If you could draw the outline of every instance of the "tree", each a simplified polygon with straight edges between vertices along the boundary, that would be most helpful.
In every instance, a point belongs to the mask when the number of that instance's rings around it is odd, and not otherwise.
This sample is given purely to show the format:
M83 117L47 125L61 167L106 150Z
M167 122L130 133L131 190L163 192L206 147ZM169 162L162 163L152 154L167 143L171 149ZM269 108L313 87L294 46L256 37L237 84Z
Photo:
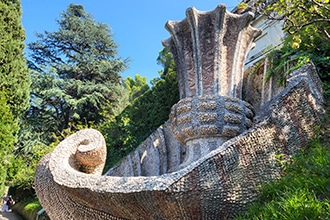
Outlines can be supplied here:
M133 78L129 76L124 80L124 84L125 88L129 91L129 102L131 102L149 90L149 87L146 80L146 77L143 77L138 74L136 74L134 80Z
M26 61L23 55L25 34L21 22L21 5L19 0L0 0L0 84L0 156L1 160L0 165L0 192L3 192L4 186L10 172L9 168L14 161L14 145L17 139L18 126L18 122L21 116L28 107L30 81L28 68L26 66Z
M294 49L299 49L299 47L304 46L303 50L310 52L317 52L316 49L324 47L328 48L330 44L330 37L329 33L330 29L330 5L329 0L304 0L300 1L290 0L286 0L270 1L266 4L264 0L257 0L256 6L262 14L273 20L284 20L283 30L289 34L285 42Z
M122 60L117 57L117 45L112 38L111 30L106 24L97 22L93 18L91 14L85 12L84 7L80 5L70 4L65 12L61 13L61 17L57 22L60 28L54 32L45 31L44 34L37 34L38 40L29 44L28 47L31 50L29 66L33 71L31 75L33 79L31 98L31 107L28 112L27 118L34 122L39 131L44 131L48 135L55 132L56 136L63 135L64 131L71 132L76 130L83 126L91 126L100 123L106 118L119 112L123 104L119 102L124 92L124 88L121 84L121 78L120 74L126 67L127 60Z
M298 64L294 68L302 65L307 62L313 61L323 82L325 91L325 95L330 95L330 37L329 33L330 29L330 4L328 0L303 0L301 1L289 0L268 1L267 5L264 0L258 0L256 6L260 9L260 13L266 15L269 19L284 20L284 24L283 29L287 34L283 47L277 52L275 63L279 64L281 65L275 69L284 69L280 66L286 66L286 63L294 61ZM281 78L285 79L287 71L281 75L285 75Z
M29 72L26 66L26 61L23 52L25 45L24 46L25 35L24 30L21 24L21 5L19 0L0 0L0 73L0 87L5 93L6 99L14 118L15 121L22 115L29 105L28 101L30 92L29 88L30 84Z
M7 103L6 96L5 97L6 92L0 91L0 155L1 159L0 166L0 192L3 193L5 183L7 178L7 174L8 168L11 164L12 163L14 144L16 140L16 136L15 135L18 129L17 121L14 118L11 111L10 112L10 107Z
M307 27L313 26L316 27L315 31L322 35L324 39L330 41L330 5L329 0L303 0L299 1L293 0L280 0L276 1L272 1L266 6L264 12L269 18L274 19L284 19L284 29L287 33L291 34L295 34ZM266 3L264 0L258 1L259 6Z
M171 53L164 48L159 54L157 61L165 70L159 71L160 77L152 80L152 88L142 93L140 91L144 91L145 85L144 81L137 75L135 81L131 78L125 81L128 88L139 88L137 89L131 89L131 94L140 94L131 96L133 98L130 104L117 116L112 121L108 121L100 126L99 130L104 134L108 148L106 169L109 168L133 150L149 136L153 132L169 118L170 109L179 99L179 91L175 64Z
M159 55L157 59L157 63L162 66L163 66L163 70L161 71L159 71L160 76L163 77L171 70L174 71L176 71L175 65L172 53L166 48L163 48L159 53Z

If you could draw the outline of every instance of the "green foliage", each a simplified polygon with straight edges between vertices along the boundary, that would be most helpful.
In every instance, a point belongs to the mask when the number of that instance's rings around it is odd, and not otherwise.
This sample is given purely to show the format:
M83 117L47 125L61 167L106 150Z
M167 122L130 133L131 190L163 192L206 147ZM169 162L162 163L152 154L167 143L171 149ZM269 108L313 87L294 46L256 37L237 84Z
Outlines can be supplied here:
M37 34L38 40L29 44L28 46L31 52L29 66L33 70L30 75L33 79L31 98L31 106L25 118L32 125L37 133L43 134L43 142L48 144L54 141L53 134L57 137L62 137L67 129L69 132L78 130L80 126L91 127L120 112L127 105L121 97L124 97L125 90L121 83L121 79L120 72L126 68L126 61L117 58L117 44L113 41L110 28L106 24L95 22L93 18L89 13L85 12L83 6L79 5L71 4L64 13L61 14L61 19L57 21L59 27L58 31L50 32L45 31L44 34Z
M15 134L17 133L18 127L17 123L14 119L10 110L10 108L6 102L6 99L4 94L5 93L0 91L0 137L1 145L0 149L3 154L9 154L11 153L13 149L12 149L16 140Z
M286 84L288 74L294 70L295 70L301 67L305 64L309 62L310 62L310 55L305 53L298 54L297 55L295 50L291 48L288 48L284 46L283 48L277 49L272 50L267 56L270 58L270 65L268 70L267 71L266 76L264 80L267 81L269 80L271 76L278 75L277 84L280 85L285 86Z
M238 9L244 9L248 8L249 5L248 4L244 2L240 2L237 6Z
M249 208L249 212L236 218L238 219L330 219L330 148L328 142L329 135L322 142L320 136L312 141L311 148L292 159L290 163L282 155L278 155L277 159L279 164L283 169L285 176L279 180L268 184L261 187L259 201ZM330 42L327 35L327 27L326 22L318 20L320 16L327 19L329 18L328 1L308 0L301 1L283 0L270 2L266 10L267 16L285 19L284 30L289 34L285 39L283 47L270 53L271 65L268 77L274 74L279 74L279 83L283 84L286 80L286 77L289 72L311 61L314 63L325 86L325 94L330 95L330 85L329 81L330 73Z
M275 18L280 18L284 19L284 29L287 33L292 34L298 33L306 28L311 27L315 27L314 30L316 35L322 35L322 38L330 42L329 30L330 14L330 5L328 0L303 0L299 1L293 0L280 0L278 1L271 1L266 8L266 12L270 17Z
M29 91L30 80L28 70L26 67L26 61L23 55L25 34L21 22L21 5L19 0L1 0L0 3L0 71L0 89L6 92L6 99L12 113L14 119L18 119L28 107Z
M330 147L328 142L322 142L317 138L312 141L310 149L302 152L297 156L292 159L290 163L286 163L285 168L285 176L279 180L265 185L261 187L259 201L249 207L249 212L238 217L235 219L277 219L289 220L312 219L330 219Z
M163 66L163 70L161 71L159 71L160 78L164 78L168 72L175 71L175 65L172 53L166 48L163 48L159 53L159 55L157 59L157 63L162 66ZM156 82L159 78L156 78L155 81Z
M7 0L5 1L0 1L0 52L0 155L1 159L0 166L0 192L2 192L4 188L4 183L8 184L9 177L13 172L10 168L14 162L14 145L17 139L17 135L19 128L18 123L20 118L29 105L30 82L29 72L26 66L26 61L23 54L25 34L21 22L21 5L19 0Z
M271 61L271 65L267 73L266 80L271 76L276 74L279 75L278 82L279 84L284 85L285 84L287 75L292 71L302 66L307 63L312 61L315 65L318 71L320 77L323 83L326 96L330 95L330 42L326 43L319 36L315 35L313 36L310 31L306 32L301 32L298 39L303 39L301 44L300 44L299 48L292 48L291 44L295 39L295 35L291 35L286 38L282 47L269 53L268 57L269 55Z
M14 152L16 155L14 159L15 162L10 165L9 168L10 172L8 176L8 180L12 186L18 187L22 189L28 189L33 188L36 167L38 163L45 155L49 153L53 150L53 146L47 146L43 145L39 146L35 144L32 148L27 151L23 151L23 150Z
M24 217L24 219L36 219L38 211L42 209L41 205L38 200L37 198L29 198L20 202L14 206L15 208L15 212L19 213L20 215Z
M31 105L20 122L21 129L18 134L19 139L16 145L14 163L8 166L10 171L8 179L12 185L22 189L28 189L33 187L33 180L37 164L45 154L51 151L56 144L70 134L80 129L93 126L115 115L125 107L126 103L122 97L126 97L124 88L121 84L120 72L126 68L125 62L117 58L117 46L113 40L110 28L102 23L95 22L92 16L84 11L83 6L71 4L65 12L61 14L61 19L57 21L60 28L56 31L37 35L38 41L28 44L31 54L29 64L31 70L30 75L32 79Z
M0 166L0 192L2 195L7 178L7 173L11 171L7 168L12 164L13 160L13 156L14 144L16 140L16 134L18 130L18 126L16 121L13 116L10 110L10 106L7 103L6 98L4 92L0 91L0 159L1 157Z
M291 71L311 61L315 64L324 86L325 91L325 95L330 95L330 35L328 35L330 18L330 6L329 1L313 0L293 1L295 0L281 0L279 1L270 1L261 13L265 14L269 19L284 20L284 31L288 34L285 39L283 47L278 50L273 51L270 55L272 58L272 65L271 69L268 73L268 77L274 74L279 74L279 83L283 84L285 83L287 74ZM261 4L265 1L258 1L257 5L260 9Z
M166 71L161 71L160 78L153 80L153 84L152 89L144 90L145 86L139 86L140 91L145 91L143 95L137 97L133 101L125 110L111 121L108 121L98 128L105 137L108 148L108 156L105 170L108 169L133 150L149 136L155 130L168 119L171 107L179 100L179 95L178 84L176 75L174 62L172 57L162 51L160 56L166 56L169 60L163 59L162 63ZM133 84L132 79L129 80L132 85L139 84L140 79L138 77Z
M140 97L134 101L133 106L133 110L130 115L132 121L144 128L142 130L134 126L134 133L139 137L138 142L142 141L153 131L167 120L170 112L171 107L179 100L179 95L177 83L176 73L173 71L167 73L163 79L157 81L153 86L151 91Z
M134 79L131 77L130 76L125 79L124 82L124 86L129 92L129 102L132 102L137 98L142 95L147 91L149 90L149 87L145 77L143 77L138 74L136 74Z

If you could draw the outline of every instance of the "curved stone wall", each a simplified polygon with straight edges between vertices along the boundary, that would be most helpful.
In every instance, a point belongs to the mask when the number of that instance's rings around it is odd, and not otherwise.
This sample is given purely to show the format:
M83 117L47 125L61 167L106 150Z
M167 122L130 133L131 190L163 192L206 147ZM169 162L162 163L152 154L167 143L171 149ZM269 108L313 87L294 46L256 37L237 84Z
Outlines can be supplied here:
M80 143L85 143L90 133L94 138L95 130L82 131L73 135L61 142L54 152L46 156L38 165L36 179L36 190L39 200L51 219L188 219L227 219L236 213L245 210L247 204L255 200L258 196L258 188L261 184L279 178L281 173L275 155L282 154L288 157L294 155L307 145L309 140L313 137L315 125L319 124L322 111L322 89L315 68L310 64L290 74L287 87L262 108L255 118L255 125L240 135L228 141L187 166L174 172L151 176L120 176L114 171L111 176L82 173L76 163L75 155ZM161 136L163 143L167 142L168 134ZM162 151L167 153L169 146L165 145ZM167 164L164 160L160 165Z

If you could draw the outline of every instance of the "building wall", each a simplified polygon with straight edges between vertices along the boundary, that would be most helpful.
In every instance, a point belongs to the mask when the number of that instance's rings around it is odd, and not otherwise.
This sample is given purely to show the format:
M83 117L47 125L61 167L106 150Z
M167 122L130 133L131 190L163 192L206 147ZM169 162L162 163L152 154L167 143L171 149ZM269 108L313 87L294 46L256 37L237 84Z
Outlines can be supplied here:
M246 60L245 69L246 69L252 66L257 62L263 58L266 53L271 51L273 48L281 46L283 42L285 35L285 34L282 29L283 21L276 21L267 19L264 15L259 15L251 24L252 26L256 28L260 28L262 30L262 34L257 38L255 42L255 46L249 53Z

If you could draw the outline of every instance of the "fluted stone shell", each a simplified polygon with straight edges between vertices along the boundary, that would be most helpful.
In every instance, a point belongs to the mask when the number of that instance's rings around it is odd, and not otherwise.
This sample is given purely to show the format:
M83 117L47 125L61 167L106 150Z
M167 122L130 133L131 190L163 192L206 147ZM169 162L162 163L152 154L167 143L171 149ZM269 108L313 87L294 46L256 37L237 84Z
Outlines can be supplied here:
M241 98L242 83L244 63L247 55L253 44L254 39L261 34L261 31L249 25L254 16L251 12L245 13L240 15L228 12L225 5L219 5L215 10L207 12L198 11L194 7L187 9L185 19L179 22L173 21L168 21L165 27L171 33L171 38L163 41L163 45L169 49L172 53L176 64L180 91L180 98L208 95L217 95Z

